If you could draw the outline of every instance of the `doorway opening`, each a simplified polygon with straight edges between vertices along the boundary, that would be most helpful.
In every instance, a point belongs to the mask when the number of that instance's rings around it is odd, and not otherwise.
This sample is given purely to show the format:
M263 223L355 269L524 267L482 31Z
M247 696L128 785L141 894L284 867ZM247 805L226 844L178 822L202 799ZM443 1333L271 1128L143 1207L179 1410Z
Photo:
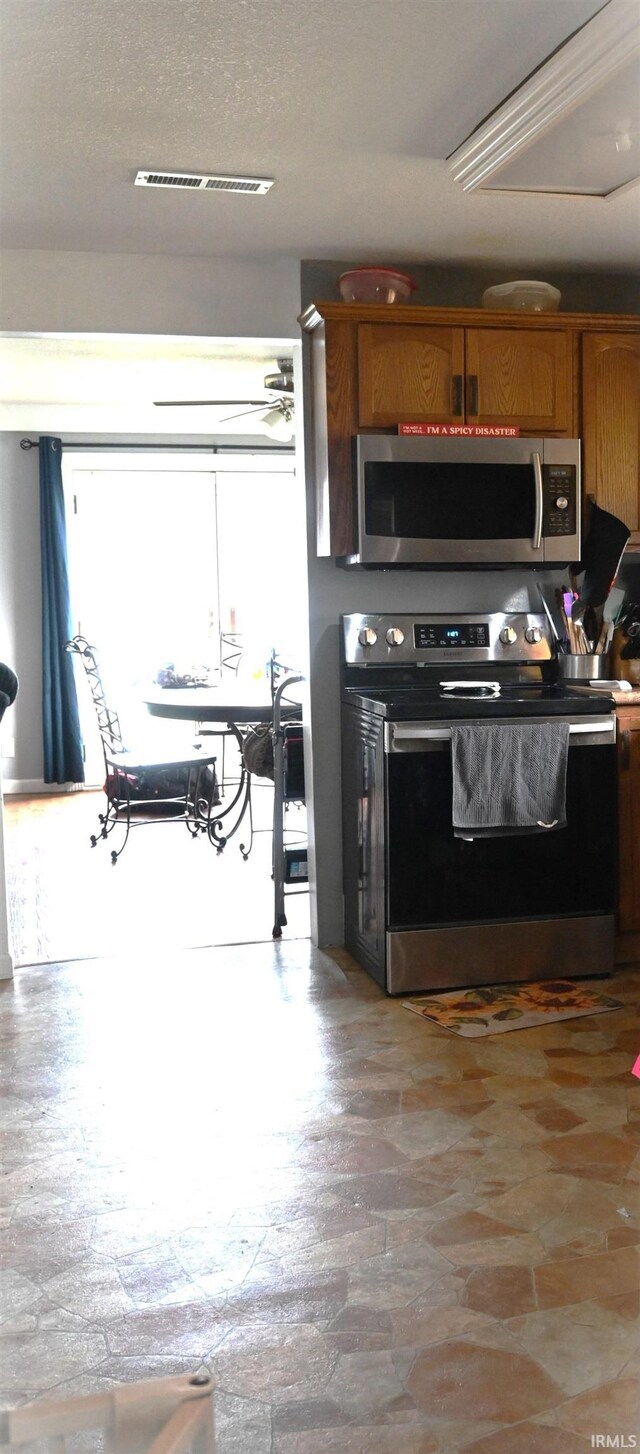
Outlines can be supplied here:
M144 689L170 669L180 675L204 671L214 680L231 673L238 683L267 684L271 656L305 674L307 610L305 510L293 454L252 451L217 455L203 449L69 450L63 455L73 627L97 648L106 683L120 714L125 738L160 729L193 742L194 725L151 721L144 703ZM133 954L156 946L161 950L270 940L273 923L272 846L273 788L268 779L253 779L254 845L246 862L232 839L220 856L204 836L193 841L180 823L147 827L132 834L119 864L112 869L106 844L89 845L102 804L103 762L87 683L78 676L79 701L86 752L87 791L24 801L13 797L7 804L9 890L15 962L21 964ZM300 890L287 901L287 938L309 937L309 896ZM293 803L287 817L294 837L307 833L304 808ZM233 760L224 769L232 778Z
M71 595L75 631L96 646L110 695L118 704L124 736L149 733L150 722L142 699L145 687L166 672L198 680L233 673L241 682L266 683L272 654L289 669L305 671L307 606L304 504L292 454L251 453L214 457L209 451L144 451L134 453L69 451L63 456ZM100 782L102 762L91 703L79 682L80 705L87 758L87 782Z

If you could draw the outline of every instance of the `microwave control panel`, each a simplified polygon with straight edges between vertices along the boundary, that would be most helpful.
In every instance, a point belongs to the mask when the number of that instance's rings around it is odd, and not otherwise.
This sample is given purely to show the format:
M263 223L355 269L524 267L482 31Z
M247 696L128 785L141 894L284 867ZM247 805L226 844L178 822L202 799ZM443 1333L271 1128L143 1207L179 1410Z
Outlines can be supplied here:
M576 469L574 465L556 464L548 464L543 467L543 490L544 498L543 535L557 537L576 535Z

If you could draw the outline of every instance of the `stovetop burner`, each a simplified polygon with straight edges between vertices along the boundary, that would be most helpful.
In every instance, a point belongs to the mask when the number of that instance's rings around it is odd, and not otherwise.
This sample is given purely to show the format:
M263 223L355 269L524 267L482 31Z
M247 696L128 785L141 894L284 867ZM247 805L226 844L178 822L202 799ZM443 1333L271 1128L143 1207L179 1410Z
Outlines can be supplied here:
M543 612L510 611L462 615L355 615L342 617L342 701L357 702L364 709L388 720L410 721L483 717L585 717L590 714L604 717L614 710L614 699L603 691L592 691L587 683L555 678L553 626Z
M344 689L344 700L387 720L450 720L462 717L501 718L602 715L614 710L614 699L599 691L590 693L561 684L542 683L528 684L520 682L512 684L500 683L500 693L447 691L438 684L430 685L367 689L365 685Z
M462 680L462 681L441 682L440 685L444 694L450 698L454 696L470 699L495 696L500 693L500 682L496 681L479 682Z
M530 612L505 612L455 616L357 615L342 617L342 699L390 721L573 716L607 716L614 708L613 698L584 684L554 681L553 636L546 614Z

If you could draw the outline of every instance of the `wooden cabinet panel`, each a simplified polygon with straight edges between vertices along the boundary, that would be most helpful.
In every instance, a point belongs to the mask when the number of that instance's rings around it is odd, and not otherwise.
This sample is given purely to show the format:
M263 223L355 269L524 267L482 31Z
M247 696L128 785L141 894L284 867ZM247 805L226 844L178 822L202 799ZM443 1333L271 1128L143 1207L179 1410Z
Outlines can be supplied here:
M309 305L301 319L310 352L319 554L348 555L355 549L355 484L352 466L352 441L360 430L394 430L399 423L513 425L526 434L582 438L584 491L626 521L632 532L631 547L640 550L640 328L636 315L550 314L510 315L486 310L329 302Z
M623 519L635 536L632 543L640 547L640 333L601 332L584 335L583 340L583 473L585 493L594 495L599 505Z
M513 329L487 328L466 330L466 417L468 421L483 425L512 423L529 432L538 431L572 435L572 378L570 340L566 331L539 333L527 328Z
M618 926L621 933L640 931L640 710L622 709L618 714L619 847L619 893Z
M362 323L358 326L359 424L363 427L387 427L403 422L462 422L463 415L464 330L460 328Z

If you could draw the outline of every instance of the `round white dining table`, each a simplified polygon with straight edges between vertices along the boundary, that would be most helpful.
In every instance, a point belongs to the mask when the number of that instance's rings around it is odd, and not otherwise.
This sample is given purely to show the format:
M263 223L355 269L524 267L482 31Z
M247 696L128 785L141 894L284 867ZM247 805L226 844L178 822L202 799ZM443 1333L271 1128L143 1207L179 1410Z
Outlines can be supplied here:
M231 684L174 688L170 687L156 687L148 689L144 699L151 716L207 723L218 723L231 728L235 725L260 724L270 723L273 715L273 703L269 684L239 684L235 681Z
M208 837L220 854L227 843L238 831L247 814L250 834L248 843L240 842L239 847L244 860L248 858L253 842L253 823L251 805L251 774L244 761L242 728L272 724L274 707L269 683L239 683L234 679L234 683L211 686L171 687L148 687L143 699L150 714L155 717L204 724L214 733L217 726L223 738L223 764L224 760L224 736L233 736L239 749L239 778L230 799L212 815L208 827ZM301 717L301 707L293 702L282 711L282 720L295 720ZM222 789L224 795L224 770L223 766Z

